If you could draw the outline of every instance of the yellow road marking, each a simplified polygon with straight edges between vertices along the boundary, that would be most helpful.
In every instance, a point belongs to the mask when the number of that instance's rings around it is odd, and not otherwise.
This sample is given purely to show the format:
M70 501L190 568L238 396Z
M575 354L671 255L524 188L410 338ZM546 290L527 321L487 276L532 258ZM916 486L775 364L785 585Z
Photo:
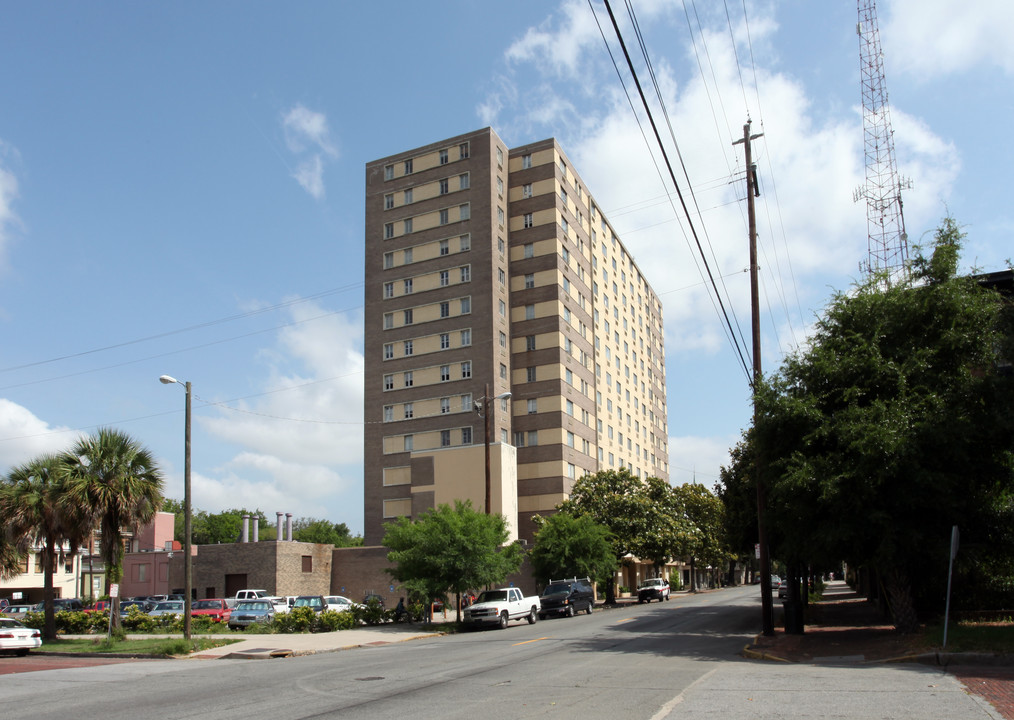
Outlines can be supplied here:
M515 643L511 646L518 646L539 641L550 638L546 636L536 639Z

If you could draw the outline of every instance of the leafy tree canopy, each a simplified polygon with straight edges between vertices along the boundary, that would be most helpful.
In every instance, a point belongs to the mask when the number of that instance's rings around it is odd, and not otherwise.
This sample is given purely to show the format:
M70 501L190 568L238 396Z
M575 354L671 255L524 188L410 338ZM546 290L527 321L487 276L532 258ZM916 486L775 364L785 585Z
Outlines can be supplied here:
M536 520L540 528L536 532L530 558L535 579L545 585L551 580L573 577L587 577L597 581L608 580L616 567L617 561L610 538L609 529L593 520L590 516L575 517L568 512L559 512L549 517Z
M443 505L428 511L416 520L402 518L388 525L383 542L390 550L387 557L394 566L386 571L410 591L427 598L446 597L448 593L460 594L466 590L502 583L506 577L520 568L525 553L517 543L506 544L509 536L506 522L502 515L487 515L474 510L469 502L456 501L454 507Z

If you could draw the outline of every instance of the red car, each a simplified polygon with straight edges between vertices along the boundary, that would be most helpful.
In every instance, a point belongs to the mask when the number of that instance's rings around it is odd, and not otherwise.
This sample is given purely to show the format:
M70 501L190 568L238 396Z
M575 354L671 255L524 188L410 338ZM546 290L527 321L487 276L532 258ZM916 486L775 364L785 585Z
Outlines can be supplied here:
M204 599L192 601L191 612L192 616L209 616L218 622L228 623L231 616L231 609L227 604L226 600L222 599Z

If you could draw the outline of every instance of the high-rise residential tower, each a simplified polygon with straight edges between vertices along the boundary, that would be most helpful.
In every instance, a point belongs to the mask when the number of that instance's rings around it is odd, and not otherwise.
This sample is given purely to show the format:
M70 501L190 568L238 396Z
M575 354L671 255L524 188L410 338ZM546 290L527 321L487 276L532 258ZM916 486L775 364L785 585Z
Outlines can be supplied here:
M456 500L470 500L478 510L486 505L486 472L490 477L490 510L505 515L515 537L532 538L532 515L551 513L581 475L626 466L634 475L668 478L665 373L661 303L555 140L550 139L511 149L489 128L369 162L366 168L364 538L367 545L380 544L386 522Z

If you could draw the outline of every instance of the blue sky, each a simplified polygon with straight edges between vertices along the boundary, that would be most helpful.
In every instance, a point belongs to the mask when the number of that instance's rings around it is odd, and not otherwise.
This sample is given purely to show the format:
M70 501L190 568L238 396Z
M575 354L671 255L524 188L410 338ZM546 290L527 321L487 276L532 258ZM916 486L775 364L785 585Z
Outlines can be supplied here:
M211 511L240 506L326 518L362 531L362 368L364 163L386 155L490 124L510 146L556 136L664 303L672 481L712 483L751 416L747 380L713 308L658 175L586 0L502 2L3 3L0 80L0 472L103 426L119 427L153 449L167 475L167 495L182 497L183 391L156 381L163 373L194 383L194 505ZM762 192L758 205L765 371L801 344L833 291L849 289L867 250L865 208L851 197L864 180L856 4L776 0L714 4L632 0L694 191L728 298L749 338L746 228L741 149L732 146L748 116L763 137L754 146ZM948 211L967 229L966 267L1003 270L1011 253L1014 222L1005 172L1014 162L1006 124L1014 114L1014 49L1006 36L1014 11L1008 0L968 0L957 13L947 0L881 0L878 7L899 170L913 184L903 197L910 241L924 241ZM602 5L595 12L615 53L617 49ZM635 41L629 20L622 20L627 43Z

